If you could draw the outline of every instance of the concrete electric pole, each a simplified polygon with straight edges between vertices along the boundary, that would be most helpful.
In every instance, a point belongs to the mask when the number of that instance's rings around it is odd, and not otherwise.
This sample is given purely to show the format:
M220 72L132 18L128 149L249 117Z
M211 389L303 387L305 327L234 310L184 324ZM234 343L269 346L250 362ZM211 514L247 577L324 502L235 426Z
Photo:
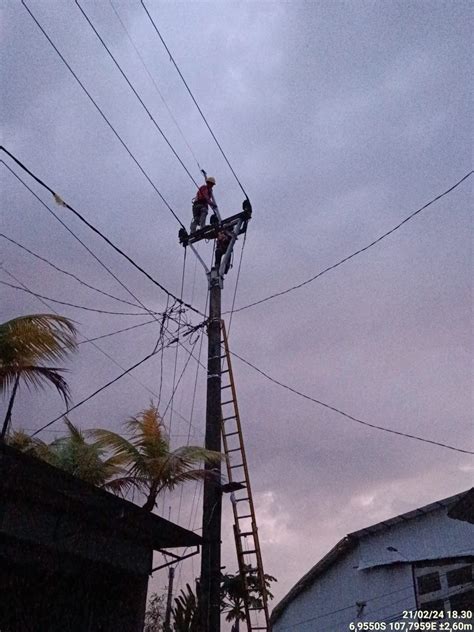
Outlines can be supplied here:
M222 413L221 406L221 361L222 357L221 332L221 294L224 276L227 270L234 245L238 235L245 233L252 211L250 203L247 199L243 204L243 211L222 221L217 214L217 222L188 235L184 228L179 231L179 240L185 247L189 245L205 269L208 278L210 298L209 302L208 339L207 391L205 449L221 452ZM201 572L199 586L199 603L201 632L220 632L220 601L222 492L221 465L206 465L205 469L210 473L204 482L203 504ZM226 230L231 237L227 247L217 263L209 270L193 244L201 240L217 239L220 230Z

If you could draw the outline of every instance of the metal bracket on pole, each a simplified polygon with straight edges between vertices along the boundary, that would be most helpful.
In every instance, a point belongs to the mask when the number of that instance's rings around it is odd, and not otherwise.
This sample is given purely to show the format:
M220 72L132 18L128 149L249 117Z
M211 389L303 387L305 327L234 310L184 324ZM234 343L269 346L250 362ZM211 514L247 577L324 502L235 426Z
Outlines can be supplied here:
M197 549L193 552L187 555L183 556L178 556L174 554L158 549L163 555L175 558L170 562L161 565L154 568L150 571L150 575L156 571L169 566L183 560L199 554L201 546L197 545Z
M200 262L204 268L206 275L209 275L209 271L210 272L206 264L202 258L199 254L197 250L193 245L192 243L189 243L189 245Z

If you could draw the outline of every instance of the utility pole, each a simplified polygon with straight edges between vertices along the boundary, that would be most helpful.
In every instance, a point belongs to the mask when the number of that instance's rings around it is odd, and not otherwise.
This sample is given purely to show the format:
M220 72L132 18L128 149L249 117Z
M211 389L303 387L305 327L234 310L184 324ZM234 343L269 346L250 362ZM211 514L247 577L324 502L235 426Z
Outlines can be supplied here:
M168 588L166 609L165 616L164 628L164 632L171 632L171 624L170 626L173 589L173 585L175 569L172 565L169 568L169 575Z
M200 601L202 632L220 632L220 578L221 556L221 516L222 512L221 465L217 465L204 465L209 472L209 478L204 482L202 535L203 539L201 562ZM208 335L208 359L205 448L221 452L221 302L221 292L219 270L214 266L209 274L210 296Z
M205 449L221 452L222 413L221 404L221 291L223 287L223 281L237 237L246 232L248 222L253 211L247 198L242 205L242 212L222 220L217 212L217 221L189 235L183 227L179 232L179 240L185 248L189 245L204 268L209 282L210 299L209 303L208 340L207 393L206 416ZM199 596L200 626L201 632L220 632L221 521L222 511L222 496L224 489L221 482L221 464L214 465L204 464L209 476L204 480L203 505L201 571L199 586ZM232 236L219 266L214 264L209 270L193 244L204 239L216 239L218 232L223 229L229 230Z

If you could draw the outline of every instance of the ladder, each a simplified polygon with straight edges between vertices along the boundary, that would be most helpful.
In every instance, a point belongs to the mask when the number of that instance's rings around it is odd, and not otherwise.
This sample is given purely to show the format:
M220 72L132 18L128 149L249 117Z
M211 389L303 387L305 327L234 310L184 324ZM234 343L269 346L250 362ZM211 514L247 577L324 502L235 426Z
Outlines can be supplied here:
M221 425L224 450L226 458L229 488L234 490L230 495L234 517L234 532L239 570L244 583L246 597L244 601L248 632L259 630L270 632L270 623L268 609L268 600L254 507L238 407L227 336L224 321L221 321L222 342L225 353L221 356L222 364L222 377L221 394L222 420ZM250 598L250 590L257 588L261 606L257 608ZM250 586L248 581L249 575L257 579L257 585Z

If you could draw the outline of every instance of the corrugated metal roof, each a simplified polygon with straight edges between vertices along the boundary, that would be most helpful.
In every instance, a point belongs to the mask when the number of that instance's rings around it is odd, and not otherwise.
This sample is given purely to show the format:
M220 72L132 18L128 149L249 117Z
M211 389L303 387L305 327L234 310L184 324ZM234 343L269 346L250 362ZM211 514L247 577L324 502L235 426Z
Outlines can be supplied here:
M293 600L298 595L307 587L332 564L343 555L353 548L362 538L376 534L403 522L408 522L421 516L426 515L441 508L447 508L459 502L463 497L469 493L469 490L447 498L437 501L416 509L375 524L349 534L342 539L315 565L300 579L275 607L272 612L271 619L273 623L280 617L285 609ZM392 562L401 561L395 558ZM409 560L403 559L402 561L406 562Z

